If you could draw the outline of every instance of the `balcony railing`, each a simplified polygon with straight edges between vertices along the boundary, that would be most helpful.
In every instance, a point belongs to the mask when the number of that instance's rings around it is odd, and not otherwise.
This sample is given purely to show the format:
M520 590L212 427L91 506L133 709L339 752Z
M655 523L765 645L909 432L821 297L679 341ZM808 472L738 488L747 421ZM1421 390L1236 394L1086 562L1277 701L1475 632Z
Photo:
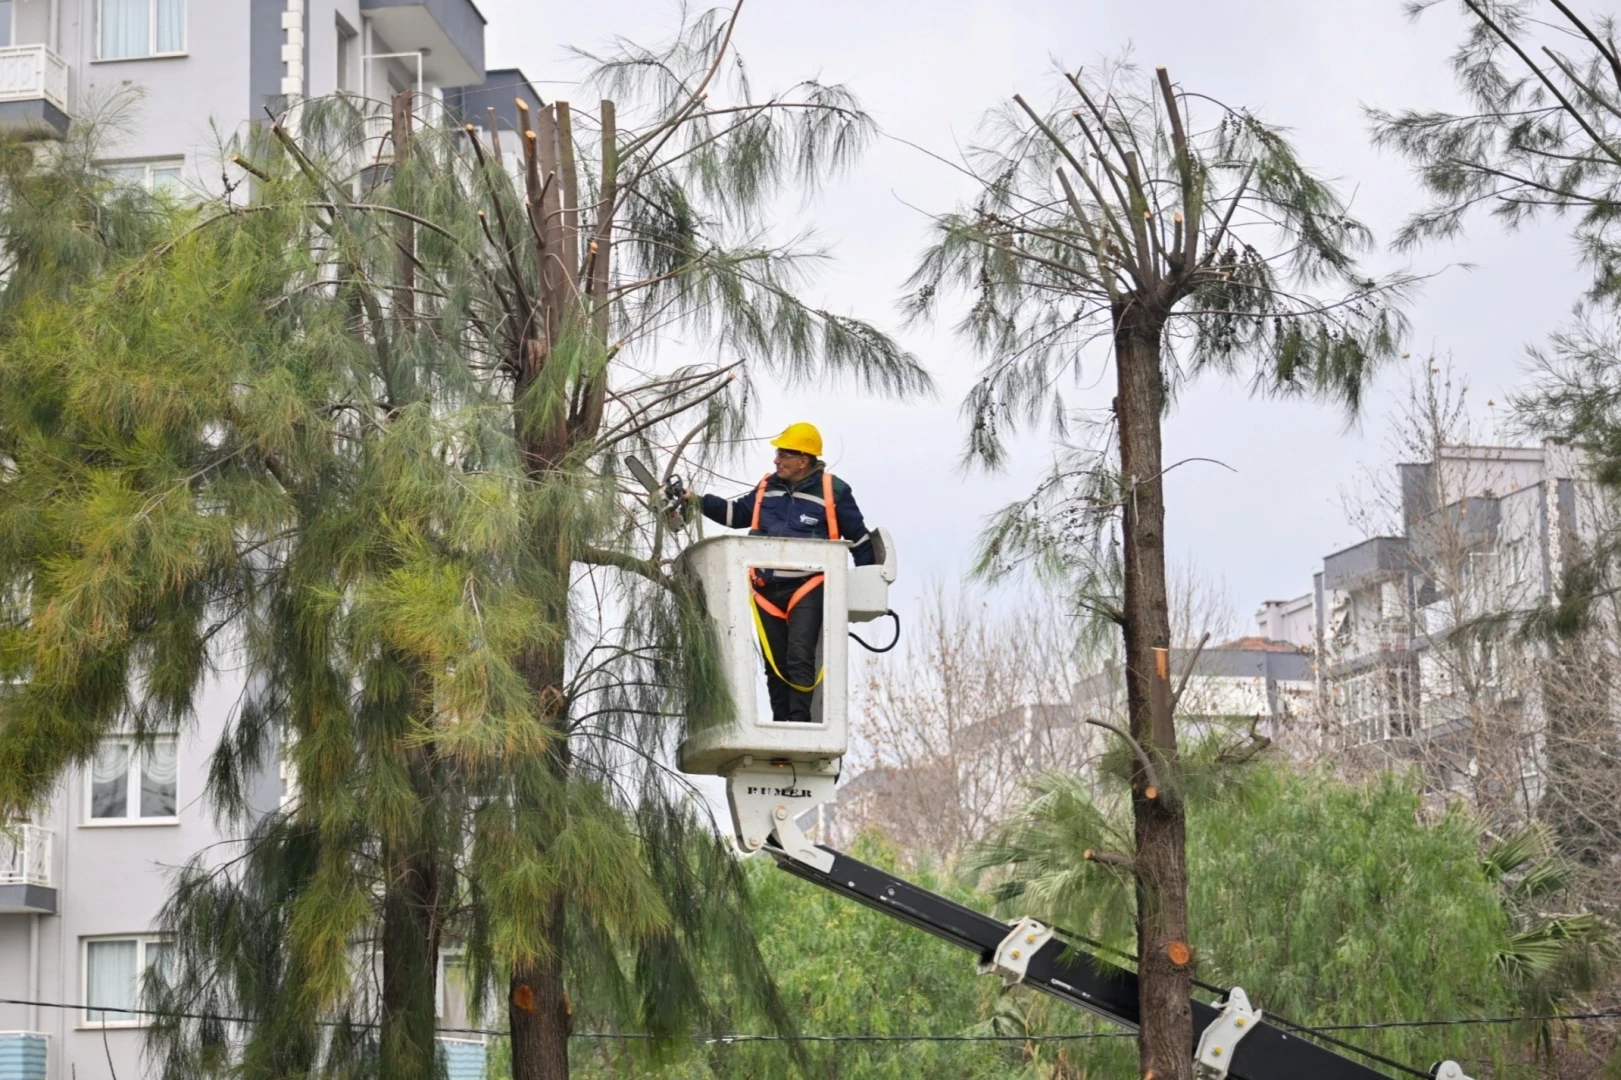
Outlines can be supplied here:
M49 1037L43 1033L23 1031L0 1031L0 1077L22 1080L44 1080L47 1075L49 1052Z
M0 47L0 102L45 99L64 112L68 110L69 76L67 64L43 44Z
M47 888L51 887L52 847L52 831L33 825L0 826L0 885L33 885Z

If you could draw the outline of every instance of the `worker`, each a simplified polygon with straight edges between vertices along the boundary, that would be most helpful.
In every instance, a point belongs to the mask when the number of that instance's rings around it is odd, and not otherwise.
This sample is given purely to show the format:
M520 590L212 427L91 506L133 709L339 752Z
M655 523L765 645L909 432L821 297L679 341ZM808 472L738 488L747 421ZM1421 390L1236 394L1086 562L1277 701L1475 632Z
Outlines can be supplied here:
M849 485L829 473L820 457L824 445L818 429L807 422L792 423L770 443L776 450L773 471L762 478L753 491L729 500L706 494L701 497L702 511L707 518L732 529L747 525L752 535L849 541L856 566L871 565L875 560L874 547ZM817 651L823 623L823 575L805 570L753 570L753 596L774 722L813 723L813 692L820 679Z

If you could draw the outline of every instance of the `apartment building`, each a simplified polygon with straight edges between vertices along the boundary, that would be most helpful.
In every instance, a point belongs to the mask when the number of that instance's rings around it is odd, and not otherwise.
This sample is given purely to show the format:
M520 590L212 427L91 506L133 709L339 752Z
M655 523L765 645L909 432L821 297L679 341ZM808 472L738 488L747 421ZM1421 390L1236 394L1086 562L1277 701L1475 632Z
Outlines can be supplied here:
M218 191L223 185L220 149L230 137L292 98L346 92L381 101L410 88L434 105L482 120L493 107L511 128L519 95L537 109L541 101L519 70L485 70L485 19L471 0L0 0L0 127L53 138L122 97L134 103L104 143L107 170L149 188ZM169 872L199 853L228 853L234 842L213 819L204 797L211 752L225 731L241 685L227 673L205 690L195 724L145 745L109 738L88 767L64 778L52 803L34 822L0 832L0 998L43 1003L0 1006L0 1079L16 1080L129 1080L148 1075L142 1056L143 1020L131 1012L144 971L162 965L170 945L153 932L168 890ZM483 1075L483 1048L474 1041L444 1040L453 1080ZM251 805L261 815L279 806L284 784L273 767L259 777ZM446 1027L465 1026L454 978L445 978L440 999Z
M107 144L108 165L149 186L182 185L208 190L220 187L220 146L231 136L294 96L315 97L342 91L382 101L403 90L416 90L432 101L459 95L497 73L532 97L519 72L486 72L484 54L485 19L470 0L0 0L0 126L30 128L47 135L66 131L71 119L97 115L114 99L134 95L136 102Z
M1325 556L1310 593L1293 600L1267 604L1257 618L1288 626L1292 640L1305 637L1299 613L1312 612L1309 646L1314 652L1322 750L1376 751L1431 765L1442 788L1479 790L1483 772L1495 773L1492 783L1521 802L1537 798L1538 648L1508 633L1481 633L1483 618L1530 611L1552 600L1580 545L1593 534L1599 504L1576 453L1552 443L1537 447L1443 446L1430 461L1397 465L1395 530Z

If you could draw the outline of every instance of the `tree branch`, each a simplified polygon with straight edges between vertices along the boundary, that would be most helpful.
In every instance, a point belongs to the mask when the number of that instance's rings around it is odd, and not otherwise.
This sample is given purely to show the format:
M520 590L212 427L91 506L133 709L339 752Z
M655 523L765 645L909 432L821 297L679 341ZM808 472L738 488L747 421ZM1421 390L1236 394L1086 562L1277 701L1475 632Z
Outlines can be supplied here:
M1196 667L1201 654L1211 635L1207 630L1202 636L1195 648L1186 668L1182 674L1171 701L1171 712L1174 717L1183 694Z
M624 553L582 544L575 548L573 554L574 561L589 565L609 567L635 574L662 586L673 590L673 584L654 562Z
M1146 786L1143 790L1144 797L1150 800L1157 799L1159 794L1159 781L1152 760L1139 742L1126 731L1108 722L1092 718L1086 718L1084 723L1105 729L1117 735L1128 744L1145 775Z

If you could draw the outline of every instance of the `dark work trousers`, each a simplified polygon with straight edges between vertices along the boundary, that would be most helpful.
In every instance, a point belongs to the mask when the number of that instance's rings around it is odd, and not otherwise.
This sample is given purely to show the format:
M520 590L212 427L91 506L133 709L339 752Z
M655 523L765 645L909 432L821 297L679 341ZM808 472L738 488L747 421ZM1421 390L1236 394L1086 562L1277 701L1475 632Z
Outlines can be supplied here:
M795 690L787 682L810 688L816 683L819 668L817 654L823 619L823 588L819 585L799 600L785 622L761 608L760 617L771 652L787 681L778 677L769 662L765 662L768 691L774 722L814 723L813 706L814 693ZM780 610L786 610L793 593L803 584L803 578L768 582L759 592Z

